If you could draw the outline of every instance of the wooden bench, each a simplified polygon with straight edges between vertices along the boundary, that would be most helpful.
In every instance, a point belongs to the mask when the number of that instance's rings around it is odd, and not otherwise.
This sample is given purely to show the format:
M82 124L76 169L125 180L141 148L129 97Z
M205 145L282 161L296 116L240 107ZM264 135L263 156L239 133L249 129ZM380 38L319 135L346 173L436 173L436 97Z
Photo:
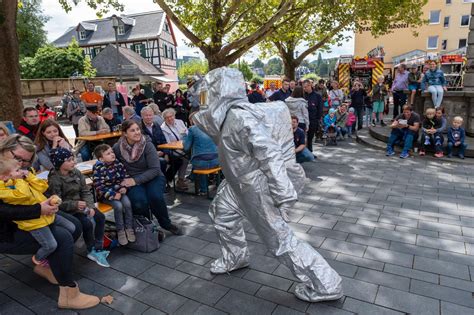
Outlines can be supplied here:
M97 208L100 212L105 213L109 212L113 210L113 207L110 205L98 202L97 204Z
M196 175L202 175L207 177L207 183L209 183L209 175L213 174L217 174L217 186L219 186L221 178L220 173L221 175L221 167L215 167L217 168L203 169L196 169L192 172ZM195 186L195 193L197 196L199 189L199 180L197 176L194 180ZM210 199L209 191L209 187L207 187L207 198Z

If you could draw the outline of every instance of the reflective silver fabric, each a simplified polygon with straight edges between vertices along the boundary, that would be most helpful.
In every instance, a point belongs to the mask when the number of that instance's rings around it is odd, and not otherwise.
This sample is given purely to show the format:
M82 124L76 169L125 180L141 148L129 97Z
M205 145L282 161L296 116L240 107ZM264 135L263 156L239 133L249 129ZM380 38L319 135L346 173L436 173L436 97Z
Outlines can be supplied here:
M290 209L297 200L297 193L302 190L305 180L305 173L301 166L296 163L290 115L287 106L282 102L262 103L252 104L247 101L242 74L238 70L227 68L218 68L207 74L203 86L208 89L207 108L194 116L195 123L212 138L218 146L220 163L225 177L210 208L209 213L213 221L222 250L222 257L212 263L210 272L223 274L249 265L249 252L242 223L244 217L250 222L262 240L281 263L285 264L302 283L296 286L295 294L299 299L314 302L342 297L341 279L320 254L308 244L298 239L280 214L280 209Z

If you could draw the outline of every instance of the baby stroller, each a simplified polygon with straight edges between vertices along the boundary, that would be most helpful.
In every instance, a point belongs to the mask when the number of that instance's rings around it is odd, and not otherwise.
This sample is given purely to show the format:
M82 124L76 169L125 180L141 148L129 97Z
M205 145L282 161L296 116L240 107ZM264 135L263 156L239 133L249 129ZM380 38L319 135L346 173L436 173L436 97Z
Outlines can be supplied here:
M336 134L337 136L336 128L332 126L329 126L326 133L323 136L324 144L325 146L330 145L337 145L337 139Z

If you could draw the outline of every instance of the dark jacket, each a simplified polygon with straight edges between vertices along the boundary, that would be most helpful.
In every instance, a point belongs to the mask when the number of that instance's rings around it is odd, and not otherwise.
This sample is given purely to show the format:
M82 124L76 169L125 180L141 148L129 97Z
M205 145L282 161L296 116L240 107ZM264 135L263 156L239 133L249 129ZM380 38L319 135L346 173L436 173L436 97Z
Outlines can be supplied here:
M265 102L265 98L257 91L255 90L250 92L252 93L248 94L248 100L249 102L255 104L253 103L258 103Z
M85 177L78 169L74 168L68 175L62 175L59 170L52 169L48 176L48 183L49 187L45 195L51 195L56 194L63 200L59 208L61 210L72 214L78 212L82 212L78 209L77 202L80 201L85 201L88 208L95 208L93 195L90 189L86 184Z
M118 107L117 105L118 115L122 116L123 115L122 108L127 105L125 105L125 101L121 93L115 91L115 99L112 101L115 102L115 101L119 102L119 103ZM103 108L110 107L108 108L112 108L111 104L112 104L111 100L110 99L109 94L107 91L105 95L104 94L103 104Z
M279 89L279 90L272 94L269 98L270 101L285 101L290 95L291 97L291 91L289 90L286 92L285 92L281 89Z
M427 118L429 117L424 116L422 123L423 132L424 131L434 128L435 129L439 129L442 125L442 120L438 119L435 117L434 117L431 119Z
M105 121L109 127L111 132L114 131L114 127L121 124L120 120L114 116L111 120L108 120L104 118ZM122 115L121 113L118 115Z
M165 136L160 126L153 122L152 131L151 133L149 130L142 121L141 125L142 131L143 134L149 137L151 141L155 147L155 149L158 145L167 143ZM168 151L164 153L168 154ZM166 151L168 150L164 150L162 151Z
M357 91L353 90L350 95L351 99L351 107L358 108L363 108L365 104L365 100L366 96L367 95L365 90L361 89Z
M461 127L457 129L456 129L453 127L449 127L447 136L448 138L448 143L455 143L458 141L462 143L463 145L465 138L465 130Z
M17 130L18 133L27 137L33 141L35 140L36 134L39 128L39 124L35 126L28 125L25 120L23 120L18 127Z
M160 110L160 111L164 111L166 109L166 105L167 99L166 101L167 95L168 94L161 91L158 91L153 94L153 99L155 104L157 104Z
M322 96L318 93L313 90L312 92L308 94L306 92L304 96L308 103L308 109L309 119L310 123L315 123L321 119L322 118L323 110L323 103Z
M24 220L36 219L40 217L41 213L41 207L39 203L34 205L12 205L4 203L0 200L0 243L5 242L14 242L14 234L17 229L17 225L11 221L15 220L19 221Z

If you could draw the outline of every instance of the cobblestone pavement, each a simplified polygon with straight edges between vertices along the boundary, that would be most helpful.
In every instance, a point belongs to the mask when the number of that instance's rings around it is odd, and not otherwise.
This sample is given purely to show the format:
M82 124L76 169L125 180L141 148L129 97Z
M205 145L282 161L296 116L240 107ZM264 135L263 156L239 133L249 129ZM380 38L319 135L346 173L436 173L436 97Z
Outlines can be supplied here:
M213 276L209 272L210 262L220 254L219 248L207 211L209 203L205 198L186 195L169 196L173 219L185 227L186 236L168 236L158 251L146 254L124 249L115 249L110 256L111 269L101 268L79 254L75 258L75 273L82 290L99 295L113 294L115 301L111 306L101 305L82 314L216 314L231 313L254 314L457 314L474 314L474 172L473 165L416 158L402 160L397 157L387 158L381 152L347 141L336 147L318 148L319 158L316 163L306 164L307 175L311 180L291 214L292 225L298 236L312 244L343 277L344 297L334 302L310 304L296 299L291 292L296 282L287 268L279 263L268 251L248 224L246 229L252 256L251 267L228 275ZM57 311L55 304L58 290L32 273L28 256L0 256L0 314L48 313Z

